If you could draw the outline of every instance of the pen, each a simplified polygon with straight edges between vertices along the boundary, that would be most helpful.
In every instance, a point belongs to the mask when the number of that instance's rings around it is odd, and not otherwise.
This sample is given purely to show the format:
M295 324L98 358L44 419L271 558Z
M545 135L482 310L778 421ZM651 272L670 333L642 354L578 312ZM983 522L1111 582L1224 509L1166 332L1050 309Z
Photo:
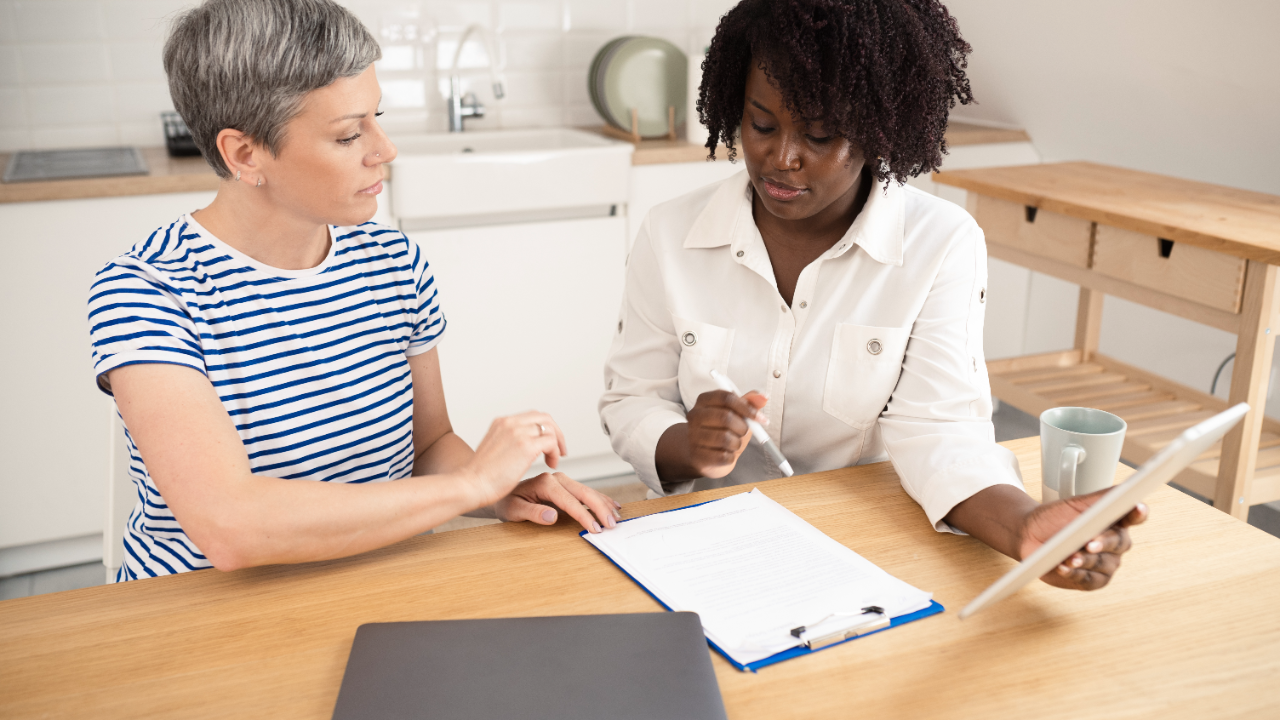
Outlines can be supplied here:
M747 418L746 421L753 435L786 476L790 477L794 475L791 465L773 442L763 427L755 420ZM713 380L720 389L739 395L741 394L735 384L727 377L714 369L709 372Z

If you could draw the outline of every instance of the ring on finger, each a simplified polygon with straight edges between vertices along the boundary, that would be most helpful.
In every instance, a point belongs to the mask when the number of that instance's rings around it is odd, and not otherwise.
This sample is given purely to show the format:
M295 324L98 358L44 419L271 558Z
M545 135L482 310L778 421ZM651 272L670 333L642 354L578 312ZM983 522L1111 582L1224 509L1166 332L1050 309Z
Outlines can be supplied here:
M539 431L538 435L541 436L545 434L545 428L543 424L541 423L537 423L537 426Z

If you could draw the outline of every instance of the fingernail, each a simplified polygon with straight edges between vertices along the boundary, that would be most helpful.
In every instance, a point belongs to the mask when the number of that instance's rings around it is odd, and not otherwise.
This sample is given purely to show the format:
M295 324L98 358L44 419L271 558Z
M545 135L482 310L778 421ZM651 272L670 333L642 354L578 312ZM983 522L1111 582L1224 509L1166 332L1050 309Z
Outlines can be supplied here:
M1076 556L1072 558L1071 563L1072 567L1077 568L1081 567L1083 564L1083 558L1079 557L1080 556Z
M600 525L594 521L592 523L592 532L597 533L603 532Z
M620 513L616 509L613 514L613 516L616 520L620 521L622 519Z
M1091 552L1096 553L1101 551L1102 547L1102 542L1095 539L1088 544L1087 549Z
M546 522L550 523L555 521L556 517L555 511L550 509L546 509L542 514L542 519Z
M622 505L618 502L619 501L613 500L614 507L620 509Z
M1064 564L1060 564L1057 569L1059 574L1065 576L1069 574L1071 570Z
M607 515L605 518L605 526L611 528L615 526L615 521L612 515Z

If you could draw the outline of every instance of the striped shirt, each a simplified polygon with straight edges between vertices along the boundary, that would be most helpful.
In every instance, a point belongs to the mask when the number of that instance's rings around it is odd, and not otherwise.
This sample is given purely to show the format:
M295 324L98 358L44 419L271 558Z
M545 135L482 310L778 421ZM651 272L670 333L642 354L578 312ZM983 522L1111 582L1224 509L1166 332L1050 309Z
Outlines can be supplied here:
M419 248L398 231L370 223L354 227L330 227L330 253L318 267L293 272L265 266L219 240L188 215L161 229L98 272L89 301L89 324L98 386L110 395L107 371L137 362L187 365L207 376L240 435L254 473L277 478L350 483L387 481L409 476L413 465L411 357L436 346L447 324L439 306L433 275ZM212 566L184 532L155 485L126 427L131 475L139 495L124 537L125 559L117 580L171 574Z

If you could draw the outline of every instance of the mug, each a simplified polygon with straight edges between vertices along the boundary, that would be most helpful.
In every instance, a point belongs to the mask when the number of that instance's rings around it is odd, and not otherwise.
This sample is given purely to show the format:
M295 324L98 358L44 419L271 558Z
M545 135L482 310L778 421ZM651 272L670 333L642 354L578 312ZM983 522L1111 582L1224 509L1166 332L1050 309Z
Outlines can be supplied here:
M1086 494L1109 487L1114 483L1116 468L1120 458L1126 427L1124 420L1110 413L1097 409L1074 407L1061 407L1045 411L1040 417L1040 431L1042 451L1042 502L1048 502Z

